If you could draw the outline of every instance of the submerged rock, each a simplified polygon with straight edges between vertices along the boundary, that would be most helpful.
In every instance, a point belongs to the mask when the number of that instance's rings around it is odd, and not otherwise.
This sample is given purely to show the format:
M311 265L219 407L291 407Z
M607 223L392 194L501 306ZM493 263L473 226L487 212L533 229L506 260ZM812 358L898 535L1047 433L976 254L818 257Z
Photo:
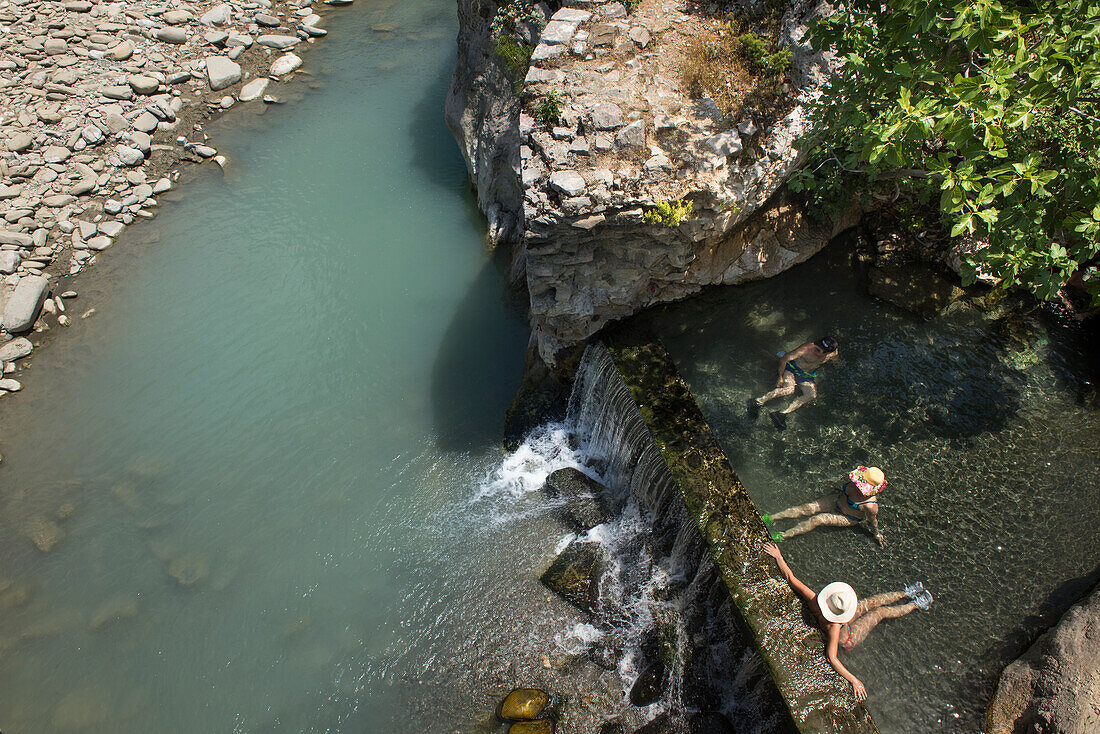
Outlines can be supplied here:
M71 692L62 698L56 709L52 720L54 725L58 729L69 730L78 730L92 728L99 728L107 724L110 716L105 694L103 690L97 687L91 687Z
M28 524L27 529L28 536L37 548L43 552L52 552L64 537L64 532L56 522L44 516L34 517Z
M552 472L546 480L546 487L551 494L566 501L566 507L570 515L581 529L588 530L607 521L609 516L607 501L608 491L606 487L577 469L569 467Z
M927 317L934 316L963 295L964 291L925 263L913 263L899 264L892 263L872 268L868 275L868 293L905 310Z
M593 613L598 607L598 590L602 550L598 543L574 541L555 559L548 570L540 577L540 581L567 601L583 611Z
M211 565L209 559L196 556L184 556L175 559L169 564L168 573L173 578L182 586L189 588L194 586L209 577Z
M124 592L112 596L99 605L93 613L89 622L89 628L95 630L99 629L113 622L134 617L138 614L138 605L137 594L133 592Z
M527 688L518 688L510 692L503 700L500 707L499 717L507 721L528 721L536 719L545 708L549 700L549 694L539 689Z
M553 721L545 720L526 721L515 723L510 726L508 730L508 734L553 734L554 730Z

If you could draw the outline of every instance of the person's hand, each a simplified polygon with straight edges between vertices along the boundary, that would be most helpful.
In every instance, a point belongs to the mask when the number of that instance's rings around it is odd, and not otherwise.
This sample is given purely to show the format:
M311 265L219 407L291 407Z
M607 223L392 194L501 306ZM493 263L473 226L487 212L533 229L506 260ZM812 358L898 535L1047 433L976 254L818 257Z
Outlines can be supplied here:
M879 534L874 537L878 543L879 547L884 549L886 546L886 542L884 536L881 534Z
M782 560L782 554L778 546L774 543L769 542L765 544L763 548L764 552L777 560Z
M853 692L856 698L861 701L867 699L867 693L863 684L857 678L852 682Z

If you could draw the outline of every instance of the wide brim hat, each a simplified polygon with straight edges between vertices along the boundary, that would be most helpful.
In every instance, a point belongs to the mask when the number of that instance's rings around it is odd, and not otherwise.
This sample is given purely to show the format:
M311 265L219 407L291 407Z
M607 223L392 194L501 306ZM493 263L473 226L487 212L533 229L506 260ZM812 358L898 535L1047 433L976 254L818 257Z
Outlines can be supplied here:
M870 496L882 490L887 484L883 471L877 467L867 467L862 465L850 472L849 478L857 487L864 496Z
M844 582L833 582L828 585L817 594L817 601L820 611L827 621L842 624L851 621L857 612L858 599L854 589L848 584Z

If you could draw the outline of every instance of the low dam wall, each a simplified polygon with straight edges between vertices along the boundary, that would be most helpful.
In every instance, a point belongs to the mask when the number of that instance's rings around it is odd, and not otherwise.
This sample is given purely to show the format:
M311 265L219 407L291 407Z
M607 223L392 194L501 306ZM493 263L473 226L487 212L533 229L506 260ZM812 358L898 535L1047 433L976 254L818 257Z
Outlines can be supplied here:
M692 543L703 547L715 563L727 592L799 732L839 734L879 732L868 711L826 662L820 633L804 616L802 605L761 548L770 538L756 508L739 481L705 419L662 344L646 332L627 325L610 333L603 342L589 346L578 372L569 414L584 418L577 423L585 428L590 452L605 458L604 476L608 483L631 491L652 517L656 542L667 547Z

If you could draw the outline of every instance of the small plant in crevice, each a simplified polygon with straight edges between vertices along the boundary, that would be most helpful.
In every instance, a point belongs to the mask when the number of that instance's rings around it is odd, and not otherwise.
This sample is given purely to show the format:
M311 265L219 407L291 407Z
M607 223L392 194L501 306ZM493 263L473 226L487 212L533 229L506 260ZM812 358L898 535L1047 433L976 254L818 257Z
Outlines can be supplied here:
M671 228L679 226L684 219L692 212L693 204L689 201L680 199L678 200L670 200L658 201L644 213L644 222L652 224L657 224Z
M633 13L638 7L641 4L642 0L620 0L622 5L623 5L628 13Z
M556 90L552 90L542 96L540 101L533 111L533 117L537 120L546 124L555 124L561 120L563 101Z
M510 0L510 2L501 5L496 12L490 25L490 31L493 38L500 38L507 35L517 37L522 34L522 27L526 25L534 25L540 28L546 21L530 0Z
M787 49L772 51L769 43L752 30L738 36L742 54L749 63L755 73L766 75L777 75L785 71L790 64L791 52Z
M503 36L496 39L495 51L498 58L503 64L510 78L521 88L530 64L530 59L533 51L533 47L510 36Z
M534 47L528 42L530 26L540 29L546 20L529 0L512 0L499 7L490 24L490 35L495 41L495 53L513 84L514 91L517 95L522 91L524 80L530 65L530 60Z

